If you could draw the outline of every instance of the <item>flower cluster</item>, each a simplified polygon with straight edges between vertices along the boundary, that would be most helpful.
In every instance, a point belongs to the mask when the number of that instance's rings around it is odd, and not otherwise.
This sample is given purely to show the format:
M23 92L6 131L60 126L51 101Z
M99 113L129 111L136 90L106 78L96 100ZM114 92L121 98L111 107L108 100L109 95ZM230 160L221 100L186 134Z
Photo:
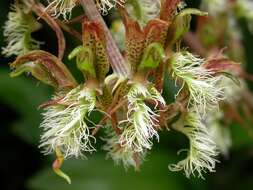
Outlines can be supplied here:
M119 0L87 0L88 5L98 9L104 14L113 7L117 7L120 22L124 25L126 31L120 30L120 35L116 35L124 50L124 57L117 49L106 27L99 20L101 15L93 15L99 19L95 21L89 21L86 17L82 22L82 35L68 24L77 21L85 15L70 22L63 22L70 17L72 9L77 5L79 1L73 0L49 0L47 8L33 0L32 10L16 4L9 15L9 19L6 23L5 34L8 44L4 51L6 55L20 55L10 66L12 71L10 76L14 77L26 72L30 73L37 79L55 88L55 94L51 100L41 105L44 110L41 126L43 130L40 146L45 154L56 153L56 163L54 167L54 172L71 182L69 178L60 169L63 160L73 157L84 157L86 152L91 153L95 151L96 135L99 130L104 130L101 137L104 141L103 150L107 151L107 157L113 159L117 164L122 163L125 168L132 166L137 170L147 154L152 148L154 139L159 140L159 130L170 128L183 134L189 139L189 148L179 152L186 152L186 158L175 164L168 165L171 171L183 171L187 177L196 176L203 178L203 172L214 172L217 161L218 150L227 155L230 144L228 133L224 134L219 121L224 118L219 108L224 104L238 100L240 89L234 87L241 70L239 66L225 57L219 58L201 58L187 50L181 48L181 41L190 28L191 15L206 16L207 13L194 9L186 8L180 0L133 0L129 1ZM37 30L39 26L31 11L43 18L57 34L59 50L57 57L45 51L39 50L29 51L39 48L39 43L31 37L31 33ZM65 40L61 28L83 42L69 54L68 59L76 58L76 66L83 75L84 81L78 84L61 60L64 54L65 46ZM100 110L102 117L98 122L94 122L91 112ZM165 89L164 80L170 78L175 84L175 88ZM175 99L168 101L163 89L174 95ZM126 75L121 74L121 70L128 71ZM208 3L221 3L218 1L212 1ZM111 64L113 72L109 73Z

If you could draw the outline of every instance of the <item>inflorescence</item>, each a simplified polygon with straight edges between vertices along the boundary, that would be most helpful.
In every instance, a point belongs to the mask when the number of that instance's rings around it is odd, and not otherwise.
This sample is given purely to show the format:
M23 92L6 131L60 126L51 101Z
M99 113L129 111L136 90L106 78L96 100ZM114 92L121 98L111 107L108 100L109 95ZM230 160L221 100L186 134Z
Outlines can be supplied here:
M17 60L10 65L13 70L10 76L16 76L24 72L30 72L36 78L54 87L55 91L51 101L47 102L41 106L44 110L41 126L43 133L41 137L40 147L43 153L48 154L56 153L66 159L73 157L79 158L95 151L96 135L98 130L103 130L103 150L107 151L107 157L112 159L118 164L122 163L125 168L132 166L138 169L147 154L152 148L154 140L159 141L159 131L165 128L169 128L184 134L189 140L188 148L180 151L186 153L186 158L175 164L170 164L168 168L172 171L184 170L186 177L195 176L203 177L203 173L215 171L219 151L227 155L230 143L228 134L226 143L221 133L219 122L223 115L219 108L222 103L230 100L228 91L235 83L224 74L227 67L231 68L234 63L227 60L226 64L214 60L206 59L192 53L188 50L179 48L182 38L189 29L191 14L206 16L207 14L195 9L183 8L181 0L130 0L93 0L103 15L116 6L125 28L125 36L119 36L124 39L125 66L130 71L128 76L122 76L117 73L108 74L110 62L108 49L108 43L103 26L99 22L84 20L82 38L83 44L78 47L69 55L70 59L76 57L77 68L83 73L85 81L79 85L60 59L47 52L38 50L40 43L30 35L41 27L34 14L41 16L32 6L42 7L42 4L37 5L35 1L30 1L31 7L21 1L13 5L4 27L4 34L7 44L2 53L8 56L18 55ZM79 1L73 0L48 0L48 5L44 8L44 14L51 16L50 24L55 21L59 24L61 15L65 21L70 18L72 9L77 6ZM174 95L174 103L167 104L163 92L163 82L165 77L169 77L175 84L177 91ZM99 111L103 115L99 123L94 123L91 112ZM66 175L56 169L57 173L67 179Z

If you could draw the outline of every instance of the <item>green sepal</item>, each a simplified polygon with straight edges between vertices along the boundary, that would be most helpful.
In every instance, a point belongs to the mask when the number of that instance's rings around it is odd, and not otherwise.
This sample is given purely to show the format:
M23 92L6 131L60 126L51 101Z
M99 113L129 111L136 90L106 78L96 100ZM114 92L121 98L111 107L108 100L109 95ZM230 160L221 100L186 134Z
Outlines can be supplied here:
M77 67L80 71L86 75L89 75L95 78L96 78L96 74L95 69L93 64L94 56L91 49L86 47L80 46L78 46L70 53L68 57L70 59L74 59L72 58L76 57L76 61Z
M206 12L204 12L197 9L191 8L187 8L179 12L176 16L173 22L173 23L169 29L168 33L169 39L169 44L171 45L173 44L182 38L189 30L190 29L191 15L203 16L207 16L209 14Z
M151 43L145 50L143 55L142 60L139 66L138 67L138 71L140 71L144 70L157 68L162 60L164 59L165 55L164 49L163 48L161 44L157 43Z
M176 20L178 16L179 17L183 17L189 15L204 16L208 16L208 13L200 10L199 9L191 8L187 8L183 10L176 16Z

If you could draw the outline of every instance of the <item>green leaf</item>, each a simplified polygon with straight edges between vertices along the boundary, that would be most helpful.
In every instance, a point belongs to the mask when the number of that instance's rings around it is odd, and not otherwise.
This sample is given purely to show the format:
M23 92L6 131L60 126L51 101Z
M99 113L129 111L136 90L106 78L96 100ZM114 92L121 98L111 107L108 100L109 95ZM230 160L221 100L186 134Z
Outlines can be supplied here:
M252 146L253 140L251 136L250 135L249 129L245 128L239 124L234 123L230 125L230 126L232 141L233 144L232 149L236 150L237 149L241 149L248 146L248 147Z

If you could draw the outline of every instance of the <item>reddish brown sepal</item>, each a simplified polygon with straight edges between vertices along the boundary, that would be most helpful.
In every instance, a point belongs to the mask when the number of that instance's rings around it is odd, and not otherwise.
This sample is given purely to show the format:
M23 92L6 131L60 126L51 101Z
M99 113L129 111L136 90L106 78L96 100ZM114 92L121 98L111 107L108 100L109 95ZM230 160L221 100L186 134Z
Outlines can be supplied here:
M24 72L31 72L34 77L41 81L54 87L58 90L67 89L71 89L78 85L77 84L74 78L67 68L66 67L58 58L51 54L47 52L39 50L35 50L28 53L24 55L18 57L14 62L10 64L10 68L13 69L11 75L15 77L23 73Z

